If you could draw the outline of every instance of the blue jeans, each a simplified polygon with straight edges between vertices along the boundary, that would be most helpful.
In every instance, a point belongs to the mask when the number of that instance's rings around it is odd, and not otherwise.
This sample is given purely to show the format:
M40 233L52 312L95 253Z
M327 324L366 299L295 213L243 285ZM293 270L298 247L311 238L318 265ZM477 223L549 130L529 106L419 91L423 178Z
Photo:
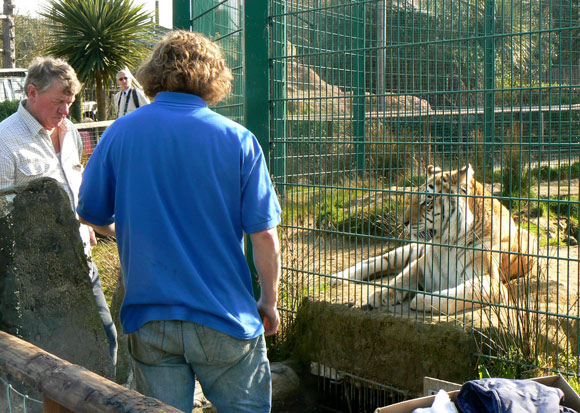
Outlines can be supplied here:
M109 342L109 352L111 356L113 365L113 376L116 374L114 373L117 360L118 343L116 327L112 319L111 313L104 294L97 267L93 262L88 265L92 265L92 274L91 272L92 288L93 294L97 303L98 311L100 317Z
M183 321L150 321L129 336L129 350L135 362L134 367L136 390L145 395L157 398L167 404L186 412L192 412L196 376L201 384L204 394L214 405L220 413L235 412L269 412L271 407L271 374L263 335L251 340L238 339L200 324Z

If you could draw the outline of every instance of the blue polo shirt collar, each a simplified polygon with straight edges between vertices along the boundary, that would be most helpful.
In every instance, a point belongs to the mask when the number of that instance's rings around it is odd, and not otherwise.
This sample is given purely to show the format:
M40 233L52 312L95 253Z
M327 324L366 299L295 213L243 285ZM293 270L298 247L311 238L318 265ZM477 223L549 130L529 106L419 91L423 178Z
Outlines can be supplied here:
M207 106L206 102L200 97L196 95L187 93L175 92L159 92L155 98L155 102L168 103L173 103L189 105L204 107L208 107Z

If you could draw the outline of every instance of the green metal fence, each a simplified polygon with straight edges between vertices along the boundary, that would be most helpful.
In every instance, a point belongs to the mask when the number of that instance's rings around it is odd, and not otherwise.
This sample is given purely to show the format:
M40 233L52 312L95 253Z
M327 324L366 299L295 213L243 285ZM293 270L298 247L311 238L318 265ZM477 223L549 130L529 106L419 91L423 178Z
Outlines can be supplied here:
M514 362L513 373L535 366L578 375L578 252L577 245L580 114L580 7L577 2L555 1L547 3L520 1L393 1L307 1L271 2L271 84L273 173L284 202L286 247L284 261L285 308L289 318L302 296L364 306L368 296L381 287L381 280L332 284L331 275L366 258L376 256L411 240L402 230L403 210L426 177L426 167L431 164L450 170L471 164L479 181L510 210L515 221L539 239L540 249L521 255L538 259L539 276L509 282L510 300L497 304L477 303L484 308L450 316L430 309L413 312L404 303L389 310L421 319L453 319L465 326L483 327L506 311L510 318L501 327L520 323L512 342L499 348L490 336L482 335L481 351L488 369L498 368L498 360ZM403 286L413 293L425 287L417 283Z
M529 231L539 242L538 250L514 251L521 259L532 258L537 262L534 275L504 282L510 297L493 304L480 297L474 309L451 315L430 309L411 311L408 301L385 310L419 319L453 321L484 332L490 325L505 333L501 340L483 333L480 337L482 364L492 374L515 375L535 367L566 373L572 381L579 374L578 236L580 153L580 4L571 0L555 0L547 2L480 0L315 0L254 2L205 0L192 2L191 27L221 42L236 73L236 92L223 111L253 129L269 157L270 169L283 204L283 278L281 287L282 341L302 297L360 306L367 305L369 295L383 288L388 279L332 283L338 271L412 241L403 228L403 212L415 195L428 195L419 185L426 181L428 164L451 170L470 164L489 194L470 196L474 201L496 199L509 209L516 225ZM412 295L426 287L417 282L401 287ZM478 254L478 248L467 246L469 254ZM436 292L426 292L436 300L442 297ZM443 241L437 247L455 247ZM413 243L428 247L428 241Z

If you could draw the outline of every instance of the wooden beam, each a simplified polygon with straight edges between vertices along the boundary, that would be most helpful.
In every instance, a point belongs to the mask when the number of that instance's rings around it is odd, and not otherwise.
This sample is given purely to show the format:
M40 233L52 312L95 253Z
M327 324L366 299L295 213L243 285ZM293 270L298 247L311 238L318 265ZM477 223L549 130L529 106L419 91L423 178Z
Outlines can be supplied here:
M43 394L45 399L52 399L56 404L73 411L86 412L134 412L138 411L165 412L179 412L181 411L165 404L156 399L148 397L110 381L86 369L55 356L25 341L4 332L0 331L0 374L20 381ZM54 407L51 401L47 407ZM52 412L67 410L48 410Z
M73 411L64 407L53 400L47 397L43 397L43 413L74 413Z

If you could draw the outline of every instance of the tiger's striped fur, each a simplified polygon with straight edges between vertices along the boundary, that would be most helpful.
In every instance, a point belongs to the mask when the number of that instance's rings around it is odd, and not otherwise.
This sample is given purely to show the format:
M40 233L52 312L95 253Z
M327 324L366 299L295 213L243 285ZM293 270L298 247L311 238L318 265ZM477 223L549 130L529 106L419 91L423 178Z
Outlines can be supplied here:
M411 242L382 255L365 260L334 275L335 279L365 280L384 272L399 273L387 283L390 288L382 288L369 296L368 305L373 308L397 304L403 301L411 290L421 290L432 294L417 293L410 302L411 309L419 311L424 310L452 314L488 302L501 302L507 299L506 285L511 279L527 275L536 263L538 243L526 230L517 226L506 208L473 177L473 168L469 165L457 170L445 171L429 165L427 182L411 198L411 202L404 215L405 228L411 237Z

